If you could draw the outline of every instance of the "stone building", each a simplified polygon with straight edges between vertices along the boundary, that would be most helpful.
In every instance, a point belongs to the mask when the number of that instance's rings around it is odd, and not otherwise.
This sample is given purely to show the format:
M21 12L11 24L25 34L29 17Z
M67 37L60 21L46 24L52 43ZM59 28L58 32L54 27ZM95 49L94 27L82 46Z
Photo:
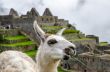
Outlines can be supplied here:
M59 20L57 16L53 16L53 15L49 9L50 8L46 8L42 16L41 17L35 8L33 8L29 11L28 11L26 15L23 15L19 16L17 12L18 11L13 10L15 9L10 9L9 15L1 15L0 17L0 21L1 25L5 26L6 28L8 23L8 26L10 24L13 29L13 24L14 26L14 28L17 27L19 26L14 25L14 23L24 23L26 21L37 20L38 24L43 25L47 25L51 26L55 25L66 26L68 23L69 25L68 20L60 19Z
M35 35L33 34L35 34L33 30L33 23L36 19L38 23L41 27L44 26L62 26L66 27L67 25L68 24L69 24L67 20L62 19L58 19L58 17L57 16L53 16L53 15L49 9L50 8L46 8L42 16L39 15L38 11L34 8L33 8L29 11L25 14L27 15L23 15L19 16L17 11L12 8L13 9L10 9L9 15L0 15L0 25L3 29L4 26L4 29L9 29L20 28L20 30L24 32L24 33L28 35L32 38L34 39L32 40L36 40L35 36L34 38Z
M69 25L68 20L60 19L59 20L57 16L53 16L53 15L49 9L50 8L46 8L42 16L39 15L38 11L34 8L33 8L29 11L28 11L26 15L23 15L19 16L17 11L13 9L10 9L9 15L0 15L0 25L5 28L8 29L19 28L23 31L27 33L27 34L32 33L33 29L33 24L34 20L38 20L37 21L40 26L46 26L44 25L49 26L67 26L68 23Z

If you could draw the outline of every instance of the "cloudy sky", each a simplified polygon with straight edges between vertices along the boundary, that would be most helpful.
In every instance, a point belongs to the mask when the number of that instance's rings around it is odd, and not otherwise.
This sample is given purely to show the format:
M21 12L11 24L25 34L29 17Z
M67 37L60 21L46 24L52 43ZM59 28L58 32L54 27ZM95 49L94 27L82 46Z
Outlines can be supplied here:
M101 41L106 41L110 42L110 0L0 0L0 14L5 14L3 13L7 14L10 8L13 8L17 10L20 14L24 14L33 7L35 7L38 11L40 14L41 16L43 12L46 7L50 8L51 12L52 10L53 15L58 16L60 17L58 18L63 18L69 20L70 23L76 26L76 28L82 31L83 33L88 34L93 34L99 36Z

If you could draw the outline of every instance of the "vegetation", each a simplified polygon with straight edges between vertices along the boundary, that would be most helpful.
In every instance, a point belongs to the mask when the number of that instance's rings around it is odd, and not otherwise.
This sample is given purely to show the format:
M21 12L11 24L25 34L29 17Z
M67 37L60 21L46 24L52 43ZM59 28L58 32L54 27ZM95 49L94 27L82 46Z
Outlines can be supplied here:
M70 24L67 25L68 29L69 28L73 26Z
M0 44L2 46L7 46L12 47L23 46L35 44L35 43L31 41L26 41L28 42L23 42L11 44Z
M73 29L76 30L76 28L70 24L67 24L67 26L69 29Z
M17 40L26 39L27 37L22 35L19 35L15 36L10 36L4 38L7 40Z
M25 52L26 54L32 58L35 57L37 50L33 50Z
M99 44L100 46L104 46L108 45L108 42L100 42Z
M78 30L68 29L64 31L64 34L75 33L79 33L81 31Z

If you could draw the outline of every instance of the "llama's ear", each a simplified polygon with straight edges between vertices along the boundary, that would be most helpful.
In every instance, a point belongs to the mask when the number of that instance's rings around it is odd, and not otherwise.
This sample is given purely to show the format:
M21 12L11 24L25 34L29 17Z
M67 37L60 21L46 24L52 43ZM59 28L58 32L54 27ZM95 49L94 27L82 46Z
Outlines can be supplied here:
M66 28L62 28L61 30L56 33L56 35L62 36L63 33Z
M33 27L37 36L37 38L38 38L40 42L44 42L45 40L45 33L40 27L37 22L38 21L34 21Z

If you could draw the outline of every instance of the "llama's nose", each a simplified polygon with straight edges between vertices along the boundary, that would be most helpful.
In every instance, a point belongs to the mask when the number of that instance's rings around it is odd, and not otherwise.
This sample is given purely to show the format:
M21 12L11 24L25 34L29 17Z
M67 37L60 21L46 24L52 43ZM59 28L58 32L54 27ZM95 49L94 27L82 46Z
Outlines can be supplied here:
M65 48L64 51L68 56L70 54L70 50L72 49L69 48Z
M75 55L75 48L73 46L69 46L69 47L64 49L64 52L68 55L70 55L70 53L74 51L74 53ZM73 53L72 53L72 54L73 54Z

